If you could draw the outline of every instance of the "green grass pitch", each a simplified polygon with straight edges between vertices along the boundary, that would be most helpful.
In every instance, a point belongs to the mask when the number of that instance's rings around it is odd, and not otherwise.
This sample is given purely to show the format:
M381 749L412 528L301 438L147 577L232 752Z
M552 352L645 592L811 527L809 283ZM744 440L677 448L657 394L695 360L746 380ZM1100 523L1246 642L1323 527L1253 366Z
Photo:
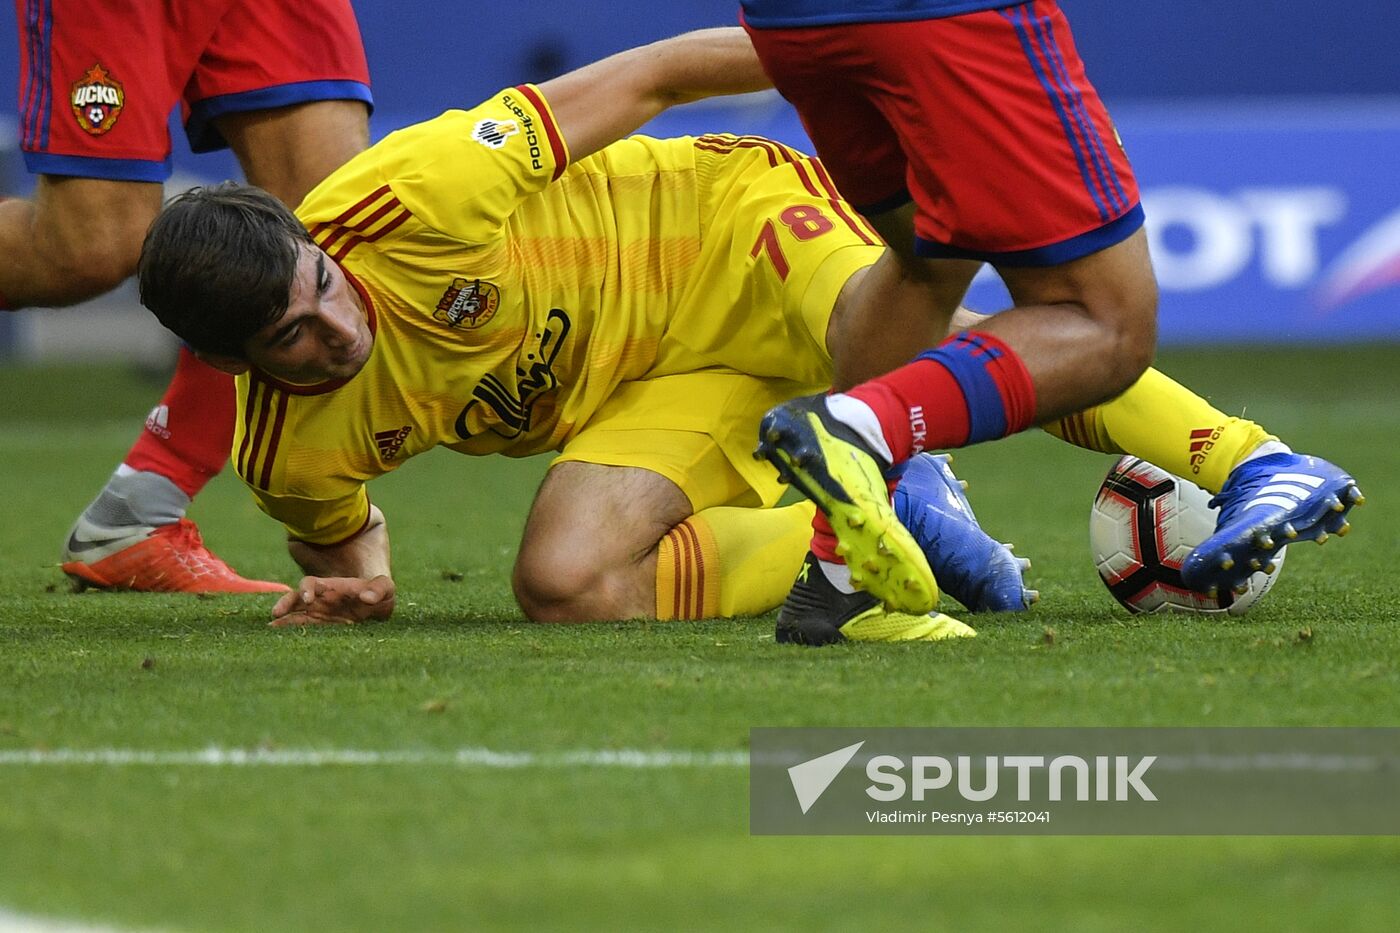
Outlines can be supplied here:
M6 492L0 538L0 749L140 754L254 749L365 752L369 760L315 765L0 764L0 911L132 928L194 930L622 929L1393 930L1400 911L1400 840L1393 838L887 838L750 838L744 751L750 726L1083 725L1400 725L1400 617L1394 573L1400 550L1400 347L1164 353L1160 366L1231 412L1245 411L1294 445L1347 466L1369 498L1346 541L1294 547L1277 588L1244 619L1130 617L1113 603L1089 563L1086 526L1090 500L1110 460L1035 434L963 452L955 460L985 527L1032 558L1042 602L1024 617L971 620L981 637L954 644L793 649L773 644L771 620L540 628L521 619L507 586L515 542L544 461L471 460L445 451L412 462L373 490L389 517L402 608L392 624L322 631L267 630L268 598L184 598L69 592L55 559L67 525L120 458L159 388L117 368L0 369L0 487ZM233 476L222 475L194 506L209 543L241 571L295 580L276 527L258 514ZM697 763L642 769L570 762L562 754L620 749L721 754ZM521 754L513 768L441 760L462 748Z

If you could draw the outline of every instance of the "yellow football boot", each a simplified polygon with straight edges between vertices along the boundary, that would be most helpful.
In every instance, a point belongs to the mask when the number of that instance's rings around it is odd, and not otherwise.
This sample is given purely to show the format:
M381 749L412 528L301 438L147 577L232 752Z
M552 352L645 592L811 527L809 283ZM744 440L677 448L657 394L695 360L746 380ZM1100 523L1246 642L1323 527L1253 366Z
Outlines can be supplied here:
M827 579L815 556L808 552L793 587L779 612L775 637L777 642L819 646L841 641L930 641L976 636L974 629L944 613L912 614L884 610L872 594L862 592L842 593Z
M769 460L777 467L781 478L803 492L828 518L838 542L836 550L850 568L852 585L875 596L888 610L920 616L933 610L939 597L936 581L922 549L896 516L882 469L887 468L854 432L829 414L822 395L798 398L771 409L762 419L756 458Z

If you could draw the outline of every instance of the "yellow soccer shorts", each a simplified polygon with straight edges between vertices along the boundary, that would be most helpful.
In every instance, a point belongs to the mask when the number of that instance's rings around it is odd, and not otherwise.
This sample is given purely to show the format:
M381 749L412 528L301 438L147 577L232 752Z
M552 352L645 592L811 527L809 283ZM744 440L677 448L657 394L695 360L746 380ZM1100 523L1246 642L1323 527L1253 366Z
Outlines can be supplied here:
M554 462L575 461L645 469L670 479L686 494L695 512L721 505L769 507L777 503L784 490L771 466L752 460L758 421L768 408L803 391L816 391L820 388L726 372L666 375L622 384L564 448Z

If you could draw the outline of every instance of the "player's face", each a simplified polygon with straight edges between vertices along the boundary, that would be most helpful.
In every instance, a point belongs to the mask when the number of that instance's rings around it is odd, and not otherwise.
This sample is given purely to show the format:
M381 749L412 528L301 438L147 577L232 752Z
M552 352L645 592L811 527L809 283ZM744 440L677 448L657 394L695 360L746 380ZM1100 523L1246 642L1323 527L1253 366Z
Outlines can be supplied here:
M305 385L349 378L359 372L370 356L373 340L366 315L357 294L339 268L317 247L301 244L299 261L288 308L281 318L268 325L252 337L245 347L248 361L262 371L283 381Z

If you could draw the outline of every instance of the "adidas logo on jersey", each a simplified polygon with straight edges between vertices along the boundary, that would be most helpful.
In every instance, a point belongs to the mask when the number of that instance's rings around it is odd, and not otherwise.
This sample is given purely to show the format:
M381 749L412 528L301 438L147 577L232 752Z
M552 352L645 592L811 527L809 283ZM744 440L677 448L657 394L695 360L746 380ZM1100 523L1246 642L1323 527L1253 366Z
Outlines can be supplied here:
M145 428L152 433L163 439L168 439L172 436L168 426L169 416L169 409L167 405L161 404L153 408L145 422Z
M377 432L373 435L382 460L389 461L395 459L412 430L412 426L406 425L400 428Z

